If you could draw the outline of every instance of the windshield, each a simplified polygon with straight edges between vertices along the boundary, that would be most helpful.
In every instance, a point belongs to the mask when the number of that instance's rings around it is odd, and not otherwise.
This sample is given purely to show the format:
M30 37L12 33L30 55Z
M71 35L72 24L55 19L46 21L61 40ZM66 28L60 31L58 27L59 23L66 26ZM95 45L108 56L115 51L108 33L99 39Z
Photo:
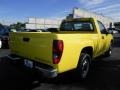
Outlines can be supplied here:
M72 22L64 22L61 24L61 28L60 31L93 31L94 27L93 29L93 26L91 22L76 22L70 21Z

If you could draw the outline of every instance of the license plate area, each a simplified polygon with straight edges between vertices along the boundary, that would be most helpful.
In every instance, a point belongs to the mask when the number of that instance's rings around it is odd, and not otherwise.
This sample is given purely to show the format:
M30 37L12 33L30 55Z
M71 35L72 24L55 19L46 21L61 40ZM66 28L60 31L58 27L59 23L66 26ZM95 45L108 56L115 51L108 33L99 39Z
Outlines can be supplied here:
M29 59L24 59L24 64L26 67L33 68L33 61L27 60Z

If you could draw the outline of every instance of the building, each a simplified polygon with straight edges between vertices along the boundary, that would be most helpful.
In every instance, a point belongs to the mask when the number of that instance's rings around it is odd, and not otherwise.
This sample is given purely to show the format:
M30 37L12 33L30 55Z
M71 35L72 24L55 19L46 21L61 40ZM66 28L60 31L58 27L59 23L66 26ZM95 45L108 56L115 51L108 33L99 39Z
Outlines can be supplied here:
M102 22L107 27L105 28L109 28L112 27L114 20L113 19L99 14L91 12L87 10L79 8L74 8L72 13L67 16L66 15L66 19L71 18L78 18L89 17L93 17ZM39 29L54 28L59 28L60 25L62 20L49 19L39 18L28 18L28 23L26 25L26 29Z
M86 17L93 17L102 22L106 27L107 28L112 27L112 26L114 22L115 21L111 18L100 14L94 13L96 12L91 12L87 10L79 8L74 8L73 11L73 18L77 18Z
M26 23L26 29L41 29L54 28L58 28L61 22L61 20L50 19L38 18L28 18L28 23Z

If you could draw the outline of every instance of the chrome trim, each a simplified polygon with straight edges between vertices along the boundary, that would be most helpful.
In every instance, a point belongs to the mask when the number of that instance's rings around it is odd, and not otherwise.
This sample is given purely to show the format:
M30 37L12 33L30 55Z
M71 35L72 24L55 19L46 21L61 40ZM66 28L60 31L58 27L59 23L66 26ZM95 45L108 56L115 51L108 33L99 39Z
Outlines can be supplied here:
M35 66L35 69L39 71L43 76L49 78L53 78L57 76L58 74L57 69L51 68L44 68L37 66ZM9 55L5 57L7 57L7 58L12 60L15 61L20 59L22 58L17 57L13 57Z
M22 58L16 57L14 58L8 55L9 56L5 56L8 58L12 60L18 60Z
M52 78L56 77L58 75L57 70L57 69L50 70L48 69L41 68L37 66L35 66L35 69L37 69L42 72L45 77Z

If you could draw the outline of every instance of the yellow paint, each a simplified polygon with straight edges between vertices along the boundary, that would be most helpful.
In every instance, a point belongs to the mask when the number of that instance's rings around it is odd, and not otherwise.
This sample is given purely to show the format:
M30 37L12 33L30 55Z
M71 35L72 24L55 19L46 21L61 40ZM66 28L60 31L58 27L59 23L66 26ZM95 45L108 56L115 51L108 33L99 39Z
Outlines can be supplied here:
M97 20L93 18L85 18L81 19L75 19L77 20L92 21L95 29L93 32L85 31L77 31L73 32L69 31L61 31L57 33L43 32L27 32L11 33L10 36L10 45L11 53L22 56L22 57L38 61L39 62L47 64L52 66L58 70L58 73L61 73L66 71L71 70L76 68L79 60L80 54L83 48L88 47L92 47L93 49L93 58L94 58L102 54L106 51L108 50L110 43L113 38L111 34L101 34L98 25ZM64 48L63 52L62 57L59 64L55 65L52 62L52 46L53 40L63 40L64 44ZM30 40L29 42L25 42L24 43L23 38L29 38ZM103 41L102 37L103 35L105 39Z

